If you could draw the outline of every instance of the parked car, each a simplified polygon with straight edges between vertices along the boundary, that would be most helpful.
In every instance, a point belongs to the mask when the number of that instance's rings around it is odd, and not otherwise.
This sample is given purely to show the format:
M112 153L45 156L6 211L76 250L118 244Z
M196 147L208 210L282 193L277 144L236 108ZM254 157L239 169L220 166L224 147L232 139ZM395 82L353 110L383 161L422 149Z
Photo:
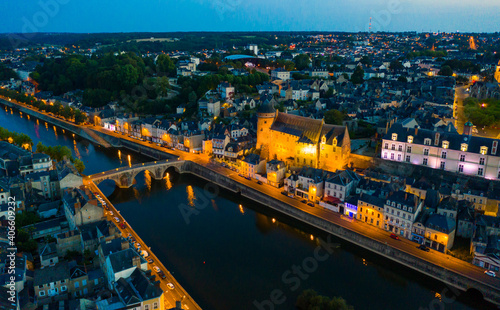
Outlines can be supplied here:
M127 228L126 227L126 224L124 223L120 223L120 227L123 229Z
M172 290L175 288L174 284L170 283L167 283L167 287Z
M311 207L314 207L314 204L312 202L308 202L307 205Z
M154 261L151 257L149 260L148 258L148 263L153 264L154 262Z
M399 238L396 234L392 233L391 232L390 237L396 240L399 240Z
M306 199L302 199L301 202L305 204L307 203L307 200Z
M281 194L287 196L288 196L288 192L286 191L282 191Z
M159 270L161 271L157 274L163 279L167 278L166 277L166 276L163 271Z
M120 219L118 217L114 217L114 219L116 223L120 223Z
M161 271L159 267L155 266L153 266L153 270L158 273L159 272Z
M109 211L109 215L112 216L114 215L113 211Z
M490 270L486 271L484 271L485 274L492 277L496 277L496 273Z
M417 248L424 251L429 252L430 250L429 248L424 245L419 245Z
M257 181L258 186L259 185L260 185L264 184L260 181Z

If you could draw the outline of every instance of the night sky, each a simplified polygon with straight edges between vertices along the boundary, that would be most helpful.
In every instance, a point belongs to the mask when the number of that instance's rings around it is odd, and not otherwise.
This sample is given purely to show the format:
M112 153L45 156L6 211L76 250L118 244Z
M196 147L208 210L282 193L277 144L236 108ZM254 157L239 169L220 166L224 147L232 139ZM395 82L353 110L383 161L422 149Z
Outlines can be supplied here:
M106 0L50 0L18 1L2 0L0 4L0 32L158 32L181 31L340 31L356 32L368 30L369 18L372 17L372 31L400 31L491 32L500 31L500 26L498 18L500 10L500 0L463 1L457 0L282 0Z

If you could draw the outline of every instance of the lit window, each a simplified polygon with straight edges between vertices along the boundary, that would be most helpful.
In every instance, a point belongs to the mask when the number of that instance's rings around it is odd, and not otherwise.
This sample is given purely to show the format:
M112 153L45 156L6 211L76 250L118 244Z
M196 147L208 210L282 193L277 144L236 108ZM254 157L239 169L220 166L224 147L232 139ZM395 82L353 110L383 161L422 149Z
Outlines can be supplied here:
M461 146L461 151L466 152L468 148L468 144L464 143L462 143Z
M444 149L450 148L449 147L449 142L447 141L443 141L442 146Z
M395 141L397 140L397 135L398 134L394 133L392 135L392 140Z
M413 143L413 136L408 136L408 140L407 138L408 143Z
M487 153L488 148L486 146L482 146L480 150L480 152L482 155L486 155Z
M431 143L431 139L427 138L424 140L424 145L430 145Z

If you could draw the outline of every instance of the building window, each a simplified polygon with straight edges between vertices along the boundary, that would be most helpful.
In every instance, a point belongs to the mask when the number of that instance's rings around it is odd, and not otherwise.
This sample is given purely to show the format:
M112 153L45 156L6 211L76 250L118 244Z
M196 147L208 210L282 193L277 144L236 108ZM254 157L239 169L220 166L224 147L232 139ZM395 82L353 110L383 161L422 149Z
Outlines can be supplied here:
M392 144L391 149L394 150L395 150L395 144Z
M431 139L427 138L424 140L424 145L431 145Z
M384 153L383 157L386 159L387 159L387 153Z
M86 286L87 282L86 278L85 280L84 278L82 281L82 286Z
M485 163L485 158L480 158L479 161L479 165L484 165Z
M391 160L394 160L394 153L391 153Z
M440 169L444 170L445 168L445 163L443 160L440 164Z
M158 302L154 302L153 307L153 309L158 309Z
M406 158L405 162L406 160L406 162L410 162L410 155L407 155Z
M398 154L398 161L401 161L401 154Z
M446 149L449 147L449 142L447 141L443 141L442 146L445 150Z
M388 143L385 143L384 148L387 149L388 149Z
M460 157L460 161L463 162L465 161L465 154L461 154Z
M462 165L460 164L458 168L460 168L457 170L461 173L462 173L464 169L464 165Z
M492 152L491 150L492 155L496 155L497 151L498 143L498 141L494 141L492 147Z
M408 140L407 138L408 143L413 143L413 136L408 136Z
M61 286L61 292L63 292L67 290L67 287L65 286Z
M77 280L74 284L75 289L76 288L79 288L79 283Z
M407 146L407 153L411 153L412 148L410 147L412 146Z
M146 304L144 309L147 310L149 310L149 305Z
M486 155L487 153L488 148L486 146L482 146L480 149L480 153L483 155Z
M45 296L45 291L39 291L39 296L43 296L41 297Z
M481 176L483 175L483 170L484 172L483 168L478 168L478 175Z
M429 159L425 158L423 160L423 165L427 166L428 162L428 160Z
M398 151L400 151L400 153L403 149L402 145L399 145L398 147Z
M398 134L394 133L392 135L392 140L395 141L397 140L397 135Z
M429 149L424 149L424 155L427 156L429 155Z
M462 143L461 146L461 151L466 152L468 148L468 144L464 143Z
M441 155L441 158L446 159L447 153L443 151Z

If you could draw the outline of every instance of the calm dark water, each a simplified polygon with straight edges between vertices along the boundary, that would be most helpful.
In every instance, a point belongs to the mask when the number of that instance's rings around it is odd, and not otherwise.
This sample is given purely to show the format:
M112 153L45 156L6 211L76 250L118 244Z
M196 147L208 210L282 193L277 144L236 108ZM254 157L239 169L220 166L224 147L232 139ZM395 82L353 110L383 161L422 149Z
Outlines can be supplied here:
M130 224L203 309L293 309L297 297L303 290L311 288L326 296L341 296L357 309L489 309L490 305L475 303L463 296L451 300L444 285L440 283L341 240L331 237L331 242L341 244L323 261L314 260L314 254L321 240L328 240L328 235L294 220L276 213L263 206L223 190L214 195L214 186L190 175L173 175L161 181L151 180L148 175L141 173L136 177L137 184L129 189L117 189L112 181L104 181L99 186ZM129 153L132 163L150 160L122 150L121 161L116 150L106 150L65 134L49 125L19 116L19 112L7 110L0 105L0 126L30 135L36 144L39 140L48 145L64 145L72 148L75 156L80 156L87 166L85 173L90 174L127 165ZM277 300L282 304L269 305L270 295L275 289L283 292ZM291 272L295 266L301 266L301 278ZM323 247L318 252L323 258L326 252ZM254 302L263 306L258 308Z

